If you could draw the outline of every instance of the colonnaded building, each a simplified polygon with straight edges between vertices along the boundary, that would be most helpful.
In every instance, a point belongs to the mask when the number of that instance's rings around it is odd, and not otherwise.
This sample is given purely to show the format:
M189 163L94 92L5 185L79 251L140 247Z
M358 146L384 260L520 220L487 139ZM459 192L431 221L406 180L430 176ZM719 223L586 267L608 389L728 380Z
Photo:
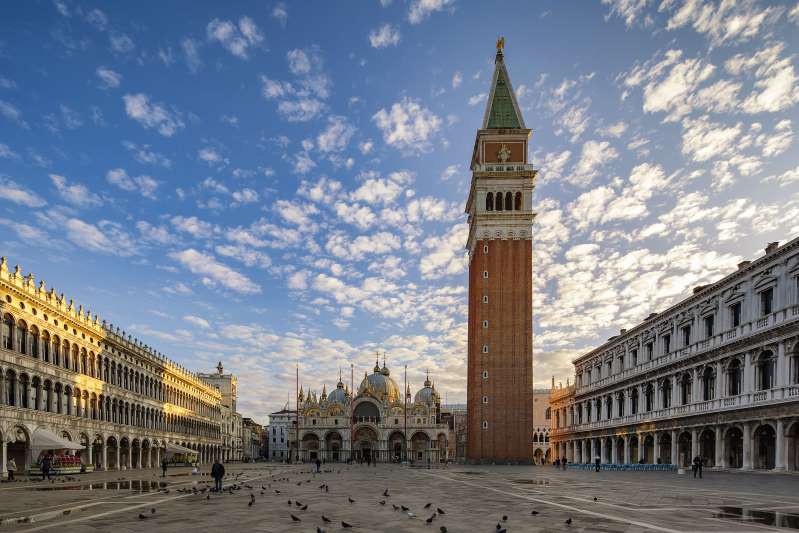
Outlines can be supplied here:
M575 359L575 384L553 390L550 401L554 416L550 437L556 454L573 462L592 462L597 455L605 463L669 463L686 466L699 455L706 466L730 469L799 470L799 237L782 246L770 242L763 257L740 263L736 271L712 284L695 287L691 296L661 313L653 313L642 323L615 336L601 346Z
M300 391L299 406L299 450L301 460L312 461L317 458L334 462L351 459L386 462L400 460L442 462L447 460L449 443L451 438L449 425L441 420L440 396L428 376L423 387L411 398L410 388L406 390L404 397L384 362L382 369L376 361L372 374L365 375L354 396L340 379L335 388L328 393L325 385L320 395L310 390L306 393Z
M222 456L222 392L206 380L174 363L150 347L107 324L40 281L37 286L31 273L24 277L19 267L10 272L4 256L0 261L0 310L2 334L0 341L0 464L5 478L7 459L13 457L20 471L34 465L41 450L55 447L52 442L67 439L80 447L80 461L87 468L117 469L157 466L162 458L174 454L195 454L201 463Z

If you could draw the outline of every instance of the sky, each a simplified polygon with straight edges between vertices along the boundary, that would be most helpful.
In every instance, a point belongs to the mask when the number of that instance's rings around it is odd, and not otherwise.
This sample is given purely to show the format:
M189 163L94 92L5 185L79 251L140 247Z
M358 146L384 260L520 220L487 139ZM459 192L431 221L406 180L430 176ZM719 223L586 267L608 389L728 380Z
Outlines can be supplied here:
M799 236L799 156L794 131L799 125L796 61L799 50L799 6L796 2L635 0L585 2L424 0L253 2L106 3L66 0L36 0L0 4L0 254L109 322L192 370L211 372L219 360L239 378L239 411L262 422L293 395L296 366L304 389L334 388L341 368L347 382L353 364L356 387L380 351L399 384L406 364L412 392L421 387L427 371L448 404L465 401L467 314L466 199L470 182L469 160L489 89L497 37L505 36L505 59L531 138L529 159L538 169L534 254L534 382L540 388L572 376L571 359L690 294L691 288L731 273L739 261L762 255L766 243Z

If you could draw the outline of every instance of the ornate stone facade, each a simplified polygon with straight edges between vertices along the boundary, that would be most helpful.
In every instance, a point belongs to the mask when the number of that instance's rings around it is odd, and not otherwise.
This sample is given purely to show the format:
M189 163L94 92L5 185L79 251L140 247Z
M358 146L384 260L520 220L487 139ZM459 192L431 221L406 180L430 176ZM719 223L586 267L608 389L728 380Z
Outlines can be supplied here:
M737 271L712 284L694 288L693 295L663 312L650 315L644 322L575 360L576 385L553 390L551 401L554 415L551 439L558 455L574 462L592 462L597 455L605 463L661 462L686 466L698 455L708 467L738 469L799 470L799 237L782 246L771 242L760 259L739 263Z
M376 363L372 374L366 374L354 395L339 379L335 389L328 394L325 386L319 396L314 391L300 392L299 429L300 458L308 462L319 458L329 462L345 461L351 458L357 461L367 459L382 462L405 460L416 462L442 462L448 460L449 426L441 421L440 396L428 378L421 389L411 399L410 390L406 390L405 399L385 364L381 367Z
M530 462L532 458L532 367L533 357L532 334L532 224L534 217L532 198L536 172L527 161L529 130L525 127L504 62L502 49L498 47L492 83L482 127L477 133L471 165L472 183L466 206L470 227L467 245L469 252L469 297L467 393L467 460L479 462Z
M27 468L38 460L38 452L33 449L39 429L85 446L79 457L86 468L118 469L154 466L177 445L196 451L199 461L207 462L220 453L220 393L216 388L139 341L100 320L41 282L37 285L32 275L23 276L20 267L9 273L6 258L0 260L0 418L1 466L5 478L7 457L14 457L19 469Z

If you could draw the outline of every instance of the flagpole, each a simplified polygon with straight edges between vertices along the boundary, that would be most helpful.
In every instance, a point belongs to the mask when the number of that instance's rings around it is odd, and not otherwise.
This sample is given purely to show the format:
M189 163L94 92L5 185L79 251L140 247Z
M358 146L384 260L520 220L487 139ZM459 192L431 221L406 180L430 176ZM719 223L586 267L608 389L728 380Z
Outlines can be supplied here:
M300 430L299 419L299 367L297 363L296 368L295 398L296 412L295 410L296 422L296 433L295 437L296 453L296 461L299 461L299 434Z
M407 434L407 416L408 400L407 391L408 391L407 384L407 363L404 366L404 389L403 393L404 397L404 440L405 440L403 448L404 452L404 462L407 462L407 447L408 443Z

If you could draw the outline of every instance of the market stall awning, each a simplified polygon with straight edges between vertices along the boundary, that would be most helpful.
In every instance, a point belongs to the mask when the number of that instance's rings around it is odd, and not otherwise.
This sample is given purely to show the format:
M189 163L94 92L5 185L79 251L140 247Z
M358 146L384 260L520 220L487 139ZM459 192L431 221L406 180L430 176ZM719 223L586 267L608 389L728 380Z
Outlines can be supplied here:
M56 449L81 450L85 448L85 446L71 441L65 438L59 436L52 432L45 429L37 429L33 434L32 439L31 448L38 449Z
M189 448L179 445L175 443L166 443L166 449L167 453L190 454L198 454L198 452Z

